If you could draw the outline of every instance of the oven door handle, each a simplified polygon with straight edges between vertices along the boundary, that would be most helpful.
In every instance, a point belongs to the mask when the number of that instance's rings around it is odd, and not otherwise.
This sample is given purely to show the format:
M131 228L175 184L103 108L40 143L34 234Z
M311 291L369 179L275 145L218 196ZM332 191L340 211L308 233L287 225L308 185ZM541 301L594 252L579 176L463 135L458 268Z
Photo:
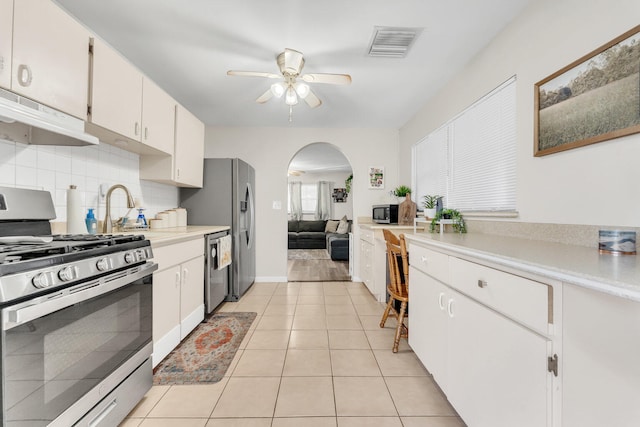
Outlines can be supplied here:
M52 296L46 295L22 304L2 310L2 330L8 330L25 323L45 316L59 310L90 299L123 287L150 274L159 268L157 264L151 262L123 271L91 281L87 283L68 288Z

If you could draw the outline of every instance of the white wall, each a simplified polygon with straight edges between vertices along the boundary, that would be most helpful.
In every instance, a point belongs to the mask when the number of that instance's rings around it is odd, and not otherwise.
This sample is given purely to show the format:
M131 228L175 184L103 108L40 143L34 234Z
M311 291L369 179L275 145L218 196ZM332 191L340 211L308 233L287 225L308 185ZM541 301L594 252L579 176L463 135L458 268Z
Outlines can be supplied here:
M286 276L287 226L287 170L289 162L298 150L311 143L322 142L333 144L344 154L353 168L354 177L351 194L354 218L370 217L372 204L390 202L388 190L398 186L398 131L394 129L333 129L311 128L241 128L207 127L205 137L205 157L239 157L252 165L256 171L257 278L262 281L273 280L282 281ZM368 190L367 185L367 169L372 166L385 166L386 183L385 190ZM280 210L271 209L274 201L280 201L282 206ZM357 272L359 255L356 243L355 267Z
M312 173L306 173L299 176L291 176L288 178L288 182L299 181L305 184L315 184L320 181L327 181L331 183L331 189L338 188L345 188L345 181L351 173L345 172L314 172ZM350 194L345 203L336 203L331 200L331 219L341 219L344 215L349 219L353 219L353 204L351 194ZM303 219L314 219L314 215L303 214Z
M633 135L538 158L533 158L534 84L632 28L639 23L640 4L638 0L598 0L585 2L580 0L540 0L534 2L481 52L461 73L457 75L400 130L400 179L410 183L411 145L416 142L512 75L517 75L517 206L520 215L517 221L530 222L627 226L640 226L640 169L637 165L640 158L640 134Z
M52 195L56 212L56 222L66 222L66 191L71 184L76 185L81 197L83 210L86 214L87 208L99 208L96 212L97 218L101 220L105 217L104 202L98 203L99 184L123 184L128 188L134 197L140 199L147 218L153 217L157 212L178 206L178 188L170 186L139 180L139 155L103 143L96 146L77 147L28 145L0 140L0 186L17 187L50 191ZM121 190L115 190L112 199L112 217L116 218L127 213L125 193Z

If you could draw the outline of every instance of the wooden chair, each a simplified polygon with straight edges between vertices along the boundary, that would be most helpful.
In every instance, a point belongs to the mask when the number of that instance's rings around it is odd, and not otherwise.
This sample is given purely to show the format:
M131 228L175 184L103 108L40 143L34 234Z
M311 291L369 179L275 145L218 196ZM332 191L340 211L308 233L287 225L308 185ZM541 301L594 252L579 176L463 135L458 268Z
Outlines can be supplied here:
M383 229L384 238L386 242L390 281L387 287L387 291L389 295L389 300L380 323L380 327L383 328L390 313L396 317L397 325L393 348L395 354L398 350L399 342L401 337L408 338L408 327L404 325L408 301L409 273L409 267L408 256L404 234L400 234L399 238L387 229ZM394 306L396 301L400 301L400 309L399 313Z

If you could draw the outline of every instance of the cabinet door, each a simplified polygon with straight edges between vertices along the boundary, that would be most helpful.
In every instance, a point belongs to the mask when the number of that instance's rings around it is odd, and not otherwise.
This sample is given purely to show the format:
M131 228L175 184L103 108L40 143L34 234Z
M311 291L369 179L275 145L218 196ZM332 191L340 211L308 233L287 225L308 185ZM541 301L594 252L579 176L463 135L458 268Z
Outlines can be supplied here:
M178 104L176 108L176 124L175 157L175 181L180 184L193 187L202 187L203 183L204 134L204 125L201 121L182 106Z
M11 87L13 91L82 119L86 119L87 113L89 66L89 32L81 25L51 1L35 0L19 0L14 3L12 79Z
M447 353L447 316L446 307L448 299L448 288L436 280L411 266L410 268L410 304L412 308L409 312L409 344L422 363L433 376L443 392L447 393L447 371L446 367Z
M93 53L92 97L90 122L136 141L141 141L142 93L142 74L117 52L97 38L94 42Z
M146 145L164 152L168 154L173 154L174 150L175 126L175 102L169 95L153 82L147 78L143 78L143 85L142 122L143 126L142 135L142 142Z
M175 328L180 324L180 306L178 302L180 298L181 272L180 266L177 266L153 273L153 341L155 346ZM175 347L179 342L179 338L176 334L176 337L171 344ZM163 355L160 360L165 356Z
M448 302L449 323L448 327L449 339L447 377L447 396L466 423L473 426L498 427L502 426L537 427L549 425L551 407L549 401L552 374L547 371L547 358L551 351L550 341L464 296L450 289L450 298Z
M13 0L0 0L0 87L10 89L11 81L12 47L13 17Z
M365 240L360 240L360 253L361 257L360 262L360 277L363 282L367 287L372 294L375 295L371 280L372 274L372 259L373 245Z
M201 322L204 317L204 257L200 256L182 264L181 267L182 283L180 293L180 306L181 340L185 337Z

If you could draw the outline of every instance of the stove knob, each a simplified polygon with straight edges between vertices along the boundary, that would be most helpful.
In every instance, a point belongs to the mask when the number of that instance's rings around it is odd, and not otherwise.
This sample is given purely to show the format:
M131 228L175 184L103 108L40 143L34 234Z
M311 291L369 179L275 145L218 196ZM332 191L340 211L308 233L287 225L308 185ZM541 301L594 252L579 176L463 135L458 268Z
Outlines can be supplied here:
M130 264L134 262L135 261L135 257L133 253L131 252L126 252L124 256L124 260L126 264Z
M49 286L50 284L47 277L45 273L38 273L32 280L33 285L37 288L45 288Z
M59 271L58 273L58 277L64 282L71 281L74 277L74 271L72 267L71 266L67 266Z
M102 258L98 260L96 264L96 267L98 271L105 271L109 269L109 262L107 258Z

